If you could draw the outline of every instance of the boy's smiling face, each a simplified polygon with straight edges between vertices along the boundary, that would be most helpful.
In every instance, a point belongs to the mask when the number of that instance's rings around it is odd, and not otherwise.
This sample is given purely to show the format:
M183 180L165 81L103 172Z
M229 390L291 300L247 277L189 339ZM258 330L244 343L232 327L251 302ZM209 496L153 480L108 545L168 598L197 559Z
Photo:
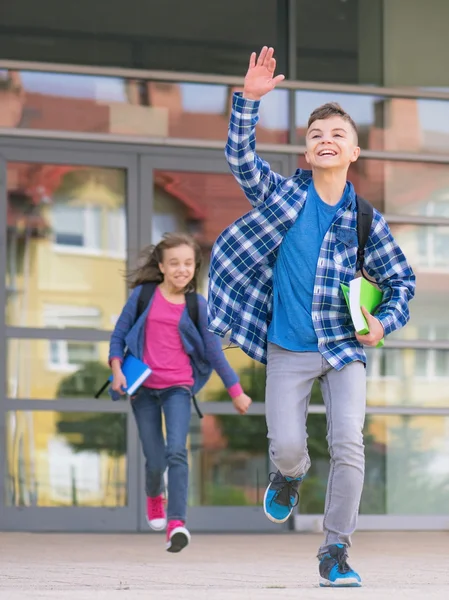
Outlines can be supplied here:
M306 135L306 149L305 156L307 163L311 166L312 170L317 169L348 169L351 163L355 162L358 158L360 153L360 149L358 145L357 134L353 127L346 119L336 115L328 118L315 120L310 126Z

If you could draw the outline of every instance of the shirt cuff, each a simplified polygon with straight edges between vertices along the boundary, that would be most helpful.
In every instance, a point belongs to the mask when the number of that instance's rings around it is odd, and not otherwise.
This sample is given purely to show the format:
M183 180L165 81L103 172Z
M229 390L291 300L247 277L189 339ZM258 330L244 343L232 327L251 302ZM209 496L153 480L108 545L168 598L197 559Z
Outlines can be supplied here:
M395 321L393 317L389 314L385 313L381 314L374 314L374 317L377 318L383 327L384 331L384 338L395 330Z
M244 115L257 115L260 105L260 100L254 100L243 98L242 93L240 92L235 92L233 96L233 100L232 105L235 110L240 113Z
M233 399L244 393L241 384L238 382L232 386L227 390L232 400Z
M112 361L115 360L119 360L121 365L122 363L123 365L123 359L121 357L117 356L114 356L110 357L108 362L110 367L112 367Z

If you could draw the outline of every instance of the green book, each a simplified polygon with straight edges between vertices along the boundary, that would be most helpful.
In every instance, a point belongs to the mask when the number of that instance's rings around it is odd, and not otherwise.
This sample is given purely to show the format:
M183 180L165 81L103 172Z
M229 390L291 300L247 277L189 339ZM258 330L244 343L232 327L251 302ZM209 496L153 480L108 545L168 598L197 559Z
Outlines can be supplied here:
M358 277L350 282L349 286L341 283L341 288L349 310L354 326L356 332L361 335L369 333L368 325L361 309L362 305L372 314L381 303L383 298L383 294L378 288L363 277ZM383 338L376 347L381 347L385 344Z

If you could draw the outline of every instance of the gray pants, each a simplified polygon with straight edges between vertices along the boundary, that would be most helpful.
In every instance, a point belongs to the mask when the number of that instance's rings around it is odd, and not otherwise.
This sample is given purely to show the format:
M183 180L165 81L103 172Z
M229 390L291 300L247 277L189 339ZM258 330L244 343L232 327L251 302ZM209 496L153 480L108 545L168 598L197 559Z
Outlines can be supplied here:
M327 439L330 455L330 470L325 505L324 523L325 540L318 554L325 553L329 545L340 543L351 546L350 536L355 531L364 478L364 448L362 431L365 417L366 397L366 377L364 365L360 361L351 363L338 372L317 352L291 352L269 343L268 350L266 401L266 414L271 460L284 476L299 477L307 472L311 464L308 452L306 423L311 392L314 381L318 378L321 388L326 411L327 425Z

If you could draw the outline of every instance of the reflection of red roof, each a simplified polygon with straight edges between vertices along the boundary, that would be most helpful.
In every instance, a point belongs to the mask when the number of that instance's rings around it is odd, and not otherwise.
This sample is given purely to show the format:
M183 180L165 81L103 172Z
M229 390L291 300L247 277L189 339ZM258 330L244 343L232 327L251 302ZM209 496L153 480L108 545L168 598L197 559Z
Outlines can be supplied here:
M38 204L42 201L50 199L61 184L63 177L68 173L78 169L80 167L69 165L50 165L38 163L13 163L8 165L8 192L13 192L30 198L34 204Z
M194 203L202 215L200 218L203 222L201 237L202 242L207 245L211 245L224 228L252 208L231 174L183 172L159 171L155 172L156 181L164 177L168 177L176 181L176 193L181 194L184 203L190 197L190 203Z
M87 99L62 97L26 92L21 124L22 128L53 130L90 132L97 133L109 133L110 110L107 105L98 104L95 100Z
M449 190L449 171L444 165L361 159L350 168L349 177L359 192L383 212L416 213L419 205L427 203L437 192ZM187 210L187 218L201 223L200 240L204 247L210 246L225 227L250 209L250 205L232 176L228 174L197 172L178 172L158 170L155 174L155 183L183 205ZM25 92L8 98L21 104L20 127L108 133L111 127L109 105L90 99L51 96ZM169 136L182 138L222 139L224 144L227 132L232 93L230 88L222 113L201 113L185 112L183 105L182 87L175 83L149 82L147 86L149 106L167 109ZM422 131L415 101L389 100L390 118L385 129L372 125L361 132L371 150L407 148L412 152L420 150L422 142L420 135ZM16 166L13 181L8 180L8 190L30 198L35 204L52 196L66 173L79 167L12 163ZM266 129L259 123L257 130L257 143L287 143L287 131ZM139 104L142 96L141 82L129 81L126 90L130 104ZM0 93L0 104L4 108L7 97ZM304 158L298 157L299 166L307 168ZM17 218L8 213L8 223ZM20 73L15 84L20 87ZM304 127L297 132L304 134Z
M394 202L396 211L403 212L438 190L449 187L449 173L441 165L393 163L377 160L365 160L361 159L350 169L350 177L360 193L382 211L391 212L390 207L383 202ZM20 127L107 133L111 127L110 103L90 99L74 98L26 92L22 90L22 94L13 96L9 93L9 101L13 98L21 105ZM233 88L229 88L221 112L189 112L185 110L182 84L148 81L145 88L149 106L168 111L168 134L173 137L182 138L222 139L226 139ZM412 152L421 150L422 133L416 101L389 98L388 103L390 118L384 129L371 124L362 130L361 135L372 150L407 148ZM226 193L217 197L218 202L228 197L230 205L217 212L213 217L210 213L212 195L204 206L204 198L197 199L198 194L195 188L185 191L183 182L172 175L170 189L165 189L186 206L192 219L201 219L207 214L210 219L221 219L209 231L221 231L228 222L228 214L239 216L246 208L232 208L235 199L233 186L229 185ZM266 129L261 121L257 128L257 141L267 143L287 143L287 131ZM127 80L125 88L129 105L140 105L142 96L142 81ZM21 73L11 72L11 78L18 90L21 85ZM0 101L3 107L8 99L4 94ZM303 136L305 127L299 127L298 136ZM123 125L126 131L126 119Z
M62 131L73 131L97 133L109 133L111 126L110 108L109 103L99 103L93 99L86 99L54 96L27 92L24 96L20 127L25 128ZM180 107L176 110L169 110L168 134L172 137L179 138L198 138L212 140L222 139L224 143L227 136L229 117L229 111L222 114L186 112ZM259 124L257 136L258 142L283 144L288 142L288 136L286 131L268 129ZM166 105L152 102L151 106L165 107ZM128 133L135 135L134 129Z
M181 202L188 210L188 218L195 220L206 220L206 213L198 206L197 199L197 190L190 190L186 189L184 178L184 173L167 172L158 170L154 174L154 183L165 190L169 194Z

